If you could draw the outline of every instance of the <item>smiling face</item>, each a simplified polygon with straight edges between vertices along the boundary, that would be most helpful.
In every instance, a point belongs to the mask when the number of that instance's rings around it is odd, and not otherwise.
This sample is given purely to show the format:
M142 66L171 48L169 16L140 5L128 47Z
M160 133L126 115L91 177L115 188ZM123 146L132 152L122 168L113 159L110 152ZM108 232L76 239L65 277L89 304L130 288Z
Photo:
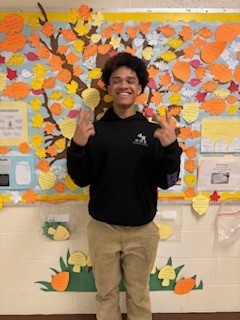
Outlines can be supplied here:
M108 93L112 96L113 100L113 106L115 111L119 116L123 115L124 116L130 116L134 114L135 110L134 106L135 104L136 98L141 92L141 86L137 77L136 72L129 68L124 66L122 66L115 70L111 75L110 79L110 83L108 87Z

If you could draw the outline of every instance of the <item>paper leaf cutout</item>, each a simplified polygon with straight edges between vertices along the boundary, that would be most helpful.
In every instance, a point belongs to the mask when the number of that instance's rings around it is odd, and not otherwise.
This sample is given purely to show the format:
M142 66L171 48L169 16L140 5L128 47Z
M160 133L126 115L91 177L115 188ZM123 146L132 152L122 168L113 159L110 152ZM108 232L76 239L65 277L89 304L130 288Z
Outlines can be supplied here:
M69 139L69 140L72 139L73 136L75 131L76 126L76 122L70 119L69 119L66 118L59 122L59 127L63 136Z
M196 285L196 279L194 278L185 278L180 280L175 284L174 289L174 293L179 295L183 295L189 293Z
M172 70L173 73L176 78L184 82L185 82L189 79L190 75L190 67L189 63L182 61L178 61L173 65Z
M95 109L98 105L100 102L100 91L95 88L89 88L82 91L82 98L85 105L91 109Z
M23 49L26 43L26 38L23 34L17 33L13 33L15 34L10 34L5 37L0 43L0 50L2 51L6 51L15 52L19 51Z
M0 146L0 154L4 154L3 155L8 153L10 150L10 148L5 146Z
M239 66L235 69L234 73L234 77L237 82L240 83L240 66Z
M36 191L34 191L30 189L29 190L25 190L27 191L23 194L22 199L26 201L27 202L35 202L37 200L37 196L35 192Z
M56 291L61 292L65 291L68 285L70 277L70 273L66 271L62 271L53 276L51 280L51 284L52 288Z
M226 42L221 41L217 41L215 42L211 42L204 45L201 50L200 55L202 60L206 63L211 64L209 63L214 63L216 59L220 56L224 49L226 45Z
M44 160L40 160L36 166L40 171L45 173L49 171L50 167L49 162L47 160L43 159Z
M14 33L18 33L23 29L24 25L24 20L20 15L16 14L8 14L0 23L0 32L4 33L8 33L12 34Z
M207 197L200 195L196 196L192 199L192 205L194 210L200 215L204 214L208 209L209 205L209 199Z
M0 74L0 91L4 90L6 87L7 82L7 78L5 74L1 73Z
M191 159L187 160L184 164L184 168L189 172L194 172L197 166L196 165L195 161Z
M207 101L203 102L200 107L200 109L204 109L204 110L212 115L218 115L222 114L225 110L226 108L226 104L224 100L215 98L212 98Z
M160 224L157 224L158 229L159 227L160 240L165 240L169 238L170 238L173 233L173 231L171 227L167 224L163 223L158 223Z
M216 80L220 82L221 83L226 83L231 81L232 79L232 74L228 67L226 65L222 64L212 64L207 67L207 69L209 69L214 77L214 80Z
M220 197L217 192L218 191L214 191L213 194L210 195L210 199L215 202L217 202L220 198Z
M52 188L56 182L56 175L52 172L50 171L45 173L41 171L38 179L38 183L42 190L48 190Z
M233 41L240 33L240 25L238 24L230 23L226 23L224 24L220 24L222 25L218 26L215 32L215 39L218 41L227 42L225 43Z
M31 149L31 147L26 143L28 142L22 142L24 143L20 143L19 147L19 151L24 154L28 153Z
M3 92L4 97L5 96L8 96L9 98L22 99L26 98L29 94L29 88L28 84L27 84L23 82L17 82L12 84L7 87L6 88Z

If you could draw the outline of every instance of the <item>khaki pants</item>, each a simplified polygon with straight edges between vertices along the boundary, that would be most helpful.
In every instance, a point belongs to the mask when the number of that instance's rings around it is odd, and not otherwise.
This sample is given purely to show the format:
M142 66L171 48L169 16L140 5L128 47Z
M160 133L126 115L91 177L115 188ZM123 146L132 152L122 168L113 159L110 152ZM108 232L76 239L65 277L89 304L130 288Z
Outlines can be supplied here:
M122 319L119 305L119 284L122 277L126 290L126 304L128 320L148 320L152 319L149 292L149 277L155 261L157 247L159 242L159 232L157 227L153 221L146 225L137 227L130 227L111 225L91 219L88 228L89 251L93 264L93 269L97 291L96 299L97 315L97 320L118 320Z

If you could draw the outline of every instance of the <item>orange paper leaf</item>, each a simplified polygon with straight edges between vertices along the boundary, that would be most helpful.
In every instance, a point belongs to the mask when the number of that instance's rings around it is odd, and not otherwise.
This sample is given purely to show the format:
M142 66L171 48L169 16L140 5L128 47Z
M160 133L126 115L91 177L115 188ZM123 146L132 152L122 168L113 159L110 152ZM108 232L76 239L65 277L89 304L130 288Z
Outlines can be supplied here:
M26 190L22 197L24 201L25 200L27 202L35 202L37 200L37 196L35 192L36 191L34 191L30 189L29 189L27 190Z
M234 75L235 79L239 84L240 82L240 66L236 67L236 68L234 72Z
M226 43L222 41L217 41L215 42L211 42L204 45L201 50L200 55L202 60L206 63L214 63L216 59L220 56L224 49L226 45Z
M159 105L162 101L162 96L160 92L158 91L156 91L152 93L151 102L156 103L154 104Z
M119 35L123 34L122 33L122 31L124 24L123 22L114 22L114 23L112 27L113 31L117 33Z
M194 39L193 42L195 47L199 49L204 45L205 41L206 40L204 40L199 37L198 37Z
M218 83L214 81L208 81L202 84L204 85L201 86L201 90L205 90L209 92L214 92L218 86Z
M76 35L73 31L69 30L61 30L61 33L65 41L68 42L77 40L77 36Z
M194 160L190 159L188 160L184 163L184 167L187 171L193 173L196 168L196 164Z
M178 61L174 64L176 65L173 65L172 70L173 73L176 78L184 82L186 82L189 78L191 73L190 68L190 67L189 63L182 61Z
M44 131L49 135L53 134L54 130L55 130L56 126L55 124L50 122L46 122L44 126Z
M154 79L155 77L159 72L159 70L153 66L152 65L148 68L147 72L148 71L149 78L150 78Z
M112 47L110 44L100 44L98 47L98 53L104 55L108 53Z
M0 32L5 33L19 33L22 29L24 26L24 20L20 15L16 14L8 14L0 23Z
M87 46L86 46L83 52L83 60L85 60L89 58L90 57L95 55L97 51L97 47L99 47L95 44L91 44Z
M40 45L36 52L36 54L39 58L48 59L50 55L50 51L43 45Z
M82 19L86 21L90 17L92 13L92 9L87 5L83 4L83 6L82 4L78 10L79 14L79 15Z
M171 77L170 73L167 73L163 75L160 79L160 85L165 86L167 86L171 81Z
M60 103L56 102L54 102L50 108L51 113L54 115L58 116L62 113L63 109Z
M25 143L20 143L19 147L19 151L24 154L29 152L31 149L31 147L26 143L28 142L23 142Z
M184 41L186 41L192 38L192 31L190 27L191 26L183 26L182 28L182 32L181 30L180 34L182 37Z
M107 27L102 30L102 36L106 38L106 39L110 39L112 36L112 29L111 25Z
M175 92L179 92L182 88L182 84L178 83L172 83L174 84L170 85L168 89L170 90L168 91Z
M215 32L215 39L218 41L228 42L232 42L240 33L240 25L236 23L224 23L226 24L222 24L218 27L217 28Z
M55 71L61 69L62 66L64 62L59 56L55 55L53 55L51 59L48 62L49 66L50 64L51 70Z
M184 151L187 157L191 159L191 158L195 158L197 154L197 152L196 147L192 146L187 148L184 150Z
M26 98L29 94L30 90L29 91L29 87L26 83L22 82L17 82L10 85L3 91L3 95L12 98L18 99L22 99Z
M236 96L230 95L227 97L227 101L229 104L233 104L237 102L239 100L235 97Z
M62 271L53 276L51 281L51 285L53 289L59 292L61 292L65 291L68 285L70 276L69 277L69 272L66 271Z
M224 64L212 64L207 67L207 69L209 69L214 77L214 80L216 80L221 83L226 83L231 81L232 79L232 74L228 67Z
M78 65L74 65L73 68L73 72L74 76L80 77L79 76L83 73L83 69L80 69L82 68Z
M47 21L46 21L42 27L41 32L42 30L42 32L45 36L50 37L54 34L55 30L55 29L52 23Z
M151 27L151 22L141 22L139 29L142 33L142 34L146 35L149 31L150 25Z
M129 39L133 39L136 38L138 30L139 30L139 27L137 26L133 27L128 27L127 30L127 35L131 38Z
M187 199L188 198L192 198L196 196L197 194L194 188L195 187L187 187L184 192L184 193Z
M226 104L224 100L216 98L212 98L207 101L205 101L201 104L200 109L204 109L204 110L212 115L218 115L222 114L225 110L226 108Z
M189 138L189 137L191 133L191 129L188 127L184 127L186 128L180 128L180 133L178 134L178 138L185 140L185 139Z
M0 154L6 154L10 151L9 147L4 146L0 146Z
M59 45L57 51L57 52L61 54L65 54L66 52L69 48L69 46L63 45Z
M47 160L43 159L44 160L40 160L36 166L40 171L46 173L48 172L50 168L49 164Z
M195 69L194 72L196 76L197 79L202 80L206 72L206 69L203 67L199 67Z
M57 147L55 146L49 146L48 148L47 146L46 152L52 157L56 156L57 154Z
M200 29L198 33L199 35L200 36L206 39L209 38L213 35L212 31L208 28L206 27L204 27Z
M175 294L177 294L181 295L189 293L194 288L196 284L196 280L193 278L185 278L180 280L175 284L174 289Z
M57 182L54 187L55 191L58 193L63 193L65 189L65 184L62 182Z
M72 76L71 72L67 69L61 69L58 74L57 77L60 80L65 83L69 83L71 80Z
M129 46L126 46L125 51L127 53L129 53L134 56L137 50Z
M23 34L19 33L14 33L6 36L6 38L1 41L0 44L0 51L6 51L15 52L23 49L26 43L26 38Z
M31 43L31 47L35 47L39 46L40 42L40 38L39 34L33 32L31 35L31 36L28 37L28 41Z
M172 26L168 25L164 25L166 26L162 26L158 28L158 32L159 30L165 37L169 38L176 34L176 33L175 29Z
M75 52L71 52L67 54L66 57L67 63L73 65L78 61L79 61L79 56L74 53Z
M194 47L196 46L191 45L185 48L183 48L184 56L186 58L192 59L195 53L196 48Z
M43 84L42 88L47 89L53 88L55 85L55 83L56 79L52 77L48 78L44 80L44 84Z
M136 99L136 102L140 104L145 104L147 102L147 98L148 98L146 93L141 93L143 94L138 95Z

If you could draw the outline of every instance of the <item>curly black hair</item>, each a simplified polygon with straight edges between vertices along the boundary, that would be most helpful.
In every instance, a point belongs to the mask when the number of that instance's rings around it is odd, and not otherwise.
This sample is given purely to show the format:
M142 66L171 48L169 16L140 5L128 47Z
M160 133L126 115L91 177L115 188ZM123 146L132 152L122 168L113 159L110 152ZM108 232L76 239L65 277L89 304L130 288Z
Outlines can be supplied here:
M110 84L110 79L112 72L119 68L119 67L124 66L129 68L136 72L137 76L143 92L148 82L149 78L146 66L143 60L142 60L137 57L125 52L122 52L117 54L117 55L112 57L106 62L104 67L102 71L102 76L101 78L104 83L106 87Z

